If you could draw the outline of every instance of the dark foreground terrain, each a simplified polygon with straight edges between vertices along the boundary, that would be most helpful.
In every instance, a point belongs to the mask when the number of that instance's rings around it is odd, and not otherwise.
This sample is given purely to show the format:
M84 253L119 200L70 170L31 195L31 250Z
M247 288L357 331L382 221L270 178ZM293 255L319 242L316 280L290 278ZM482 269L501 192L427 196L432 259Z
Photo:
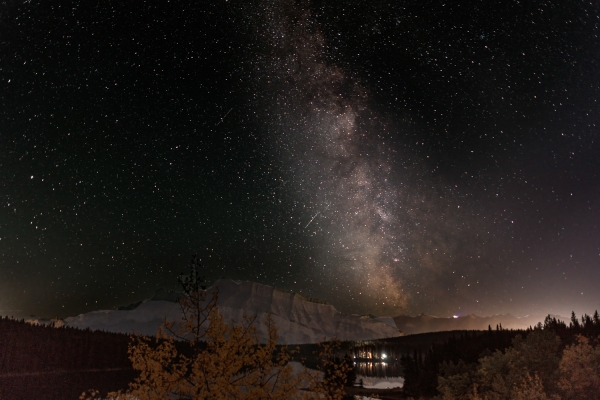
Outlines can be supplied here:
M92 388L99 389L102 395L115 390L127 388L128 384L136 375L128 358L127 351L129 340L127 335L95 331L32 325L21 320L0 317L0 400L54 400L77 399L82 392Z

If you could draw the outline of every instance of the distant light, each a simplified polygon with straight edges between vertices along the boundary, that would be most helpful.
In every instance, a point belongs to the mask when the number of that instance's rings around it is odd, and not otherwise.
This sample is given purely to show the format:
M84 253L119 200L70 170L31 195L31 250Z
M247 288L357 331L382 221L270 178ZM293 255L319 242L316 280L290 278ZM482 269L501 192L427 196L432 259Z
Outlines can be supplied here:
M386 354L382 354L381 358L382 356L382 359L386 359L387 355L386 357Z
M460 316L454 315L453 318L458 318Z

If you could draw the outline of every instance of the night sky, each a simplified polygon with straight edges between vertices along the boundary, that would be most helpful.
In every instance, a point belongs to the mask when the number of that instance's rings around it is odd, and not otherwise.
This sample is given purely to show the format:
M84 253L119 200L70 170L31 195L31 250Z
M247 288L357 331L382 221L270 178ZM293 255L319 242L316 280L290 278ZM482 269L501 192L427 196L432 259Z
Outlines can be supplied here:
M99 309L110 309L151 296L156 288L177 289L177 275L186 271L192 254L201 257L209 283L221 277L259 282L327 301L343 312L387 314L481 315L592 312L600 306L600 2L594 1L327 1L323 0L115 1L6 0L0 3L0 315L68 316Z

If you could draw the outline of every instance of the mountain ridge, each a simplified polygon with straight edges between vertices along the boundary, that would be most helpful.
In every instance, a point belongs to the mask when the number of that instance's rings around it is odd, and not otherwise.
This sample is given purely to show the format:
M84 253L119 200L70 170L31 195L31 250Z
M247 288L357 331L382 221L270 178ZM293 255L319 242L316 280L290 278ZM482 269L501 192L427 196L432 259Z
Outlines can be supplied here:
M378 317L371 315L343 314L326 302L259 283L221 278L207 290L207 298L211 298L213 291L219 289L218 307L225 320L241 322L245 316L256 316L256 327L259 335L263 340L268 336L263 322L267 315L271 315L279 331L281 344L296 344L313 343L336 337L341 340L367 340L398 336L405 334L415 334L431 332L461 330L484 330L502 326L503 329L525 329L544 321L545 315L517 317L507 313L488 316L478 316L474 314L450 317L439 317L422 313L416 316L400 315L393 317ZM166 317L169 321L179 321L181 314L177 302L182 293L157 288L151 298L122 306L115 310L99 310L66 318L63 322L68 326L124 333L139 333L154 336ZM31 323L49 324L50 320L35 319ZM553 316L568 323L570 319L562 316Z
M311 301L301 296L258 283L225 279L219 279L212 287L207 289L207 299L211 298L214 291L218 290L217 306L225 321L241 322L245 316L257 316L255 326L260 339L265 340L268 332L264 322L267 315L271 315L278 330L280 344L295 344L314 343L336 337L341 340L368 340L399 336L401 335L391 318L363 318L357 315L344 314L336 310L334 306L320 301ZM139 333L153 336L166 318L171 321L179 321L181 317L179 305L173 301L181 294L158 290L152 298L115 310L99 310L64 319L66 326L104 330L123 333Z

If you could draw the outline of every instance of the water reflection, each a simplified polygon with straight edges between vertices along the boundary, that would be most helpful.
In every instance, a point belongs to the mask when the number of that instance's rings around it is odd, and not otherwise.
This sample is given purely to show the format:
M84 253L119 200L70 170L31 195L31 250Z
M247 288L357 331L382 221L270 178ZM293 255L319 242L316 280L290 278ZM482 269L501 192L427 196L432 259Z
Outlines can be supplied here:
M371 377L397 377L401 376L401 369L400 362L398 361L385 362L381 361L354 361L354 368L356 373L364 376Z

